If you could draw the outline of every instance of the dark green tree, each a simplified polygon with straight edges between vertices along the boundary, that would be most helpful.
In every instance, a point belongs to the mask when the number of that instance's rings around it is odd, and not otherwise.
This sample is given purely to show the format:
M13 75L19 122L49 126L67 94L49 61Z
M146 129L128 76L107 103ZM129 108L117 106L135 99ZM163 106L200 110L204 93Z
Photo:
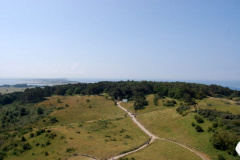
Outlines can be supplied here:
M146 105L147 106L148 105L148 101L146 101L146 99L143 93L142 92L138 92L140 93L135 94L134 99L134 109L136 110L140 109L144 109Z

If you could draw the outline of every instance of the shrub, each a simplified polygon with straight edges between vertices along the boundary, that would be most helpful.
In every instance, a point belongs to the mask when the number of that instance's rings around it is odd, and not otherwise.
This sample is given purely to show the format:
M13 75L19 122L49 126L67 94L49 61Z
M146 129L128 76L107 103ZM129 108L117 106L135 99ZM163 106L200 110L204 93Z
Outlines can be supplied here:
M65 104L65 107L69 107L69 105L67 104Z
M218 154L218 160L226 160L226 158L220 154L219 156Z
M193 121L191 124L194 128L195 124Z
M59 97L57 100L57 103L61 103L61 101Z
M40 129L36 131L36 136L38 136L45 132L45 129Z
M58 122L57 118L55 117L51 117L49 120L50 125L51 124L55 124L54 123Z
M165 106L170 107L171 106L175 106L173 105L177 104L175 100L167 100L166 104L165 102L164 105Z
M43 108L39 107L38 106L37 111L38 115L45 113L42 111L44 111Z
M0 160L3 160L6 155L6 153L2 151L0 151Z
M88 99L85 101L89 103L91 101Z
M22 135L21 141L26 141L26 138L23 136Z
M195 115L194 117L197 122L200 123L204 123L204 121L202 117L198 115Z
M207 130L209 132L213 131L212 130L212 127L210 125Z
M30 138L34 137L34 133L30 133Z
M197 131L198 132L203 132L204 131L201 126L197 125L196 124L195 128Z
M62 107L58 107L55 109L59 110L64 109L64 107L60 106Z
M225 151L226 150L230 155L237 156L237 154L235 150L235 148L238 143L240 139L240 138L232 133L226 131L222 131L218 133L216 133L209 139L214 148L216 148L216 149Z
M67 147L66 152L72 152L76 150L73 148L68 148Z
M212 125L213 128L217 128L218 126L218 122L214 122Z
M189 113L185 112L190 109L190 106L181 106L183 105L179 106L176 110L177 112L183 116L185 116Z
M45 155L46 156L50 155L49 154L46 150Z
M51 144L49 140L47 140L46 145L46 146Z
M22 149L25 151L26 150L30 150L31 149L31 145L29 143L25 143L22 145Z
M125 135L124 138L131 138L131 136L127 135Z

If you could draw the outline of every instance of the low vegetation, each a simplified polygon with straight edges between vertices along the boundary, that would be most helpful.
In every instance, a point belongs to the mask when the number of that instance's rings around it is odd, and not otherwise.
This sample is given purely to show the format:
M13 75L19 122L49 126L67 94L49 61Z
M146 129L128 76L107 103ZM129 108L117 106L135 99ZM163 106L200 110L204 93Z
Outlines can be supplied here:
M0 159L61 159L68 158L74 153L83 153L95 156L102 159L108 158L112 155L115 155L132 150L142 145L148 138L131 120L124 111L117 107L115 102L124 98L129 100L129 102L120 104L132 113L136 113L137 119L152 132L159 136L189 144L202 150L206 153L213 159L229 159L236 158L236 153L234 147L239 140L240 133L239 126L240 112L236 101L240 92L231 90L228 88L215 85L208 86L199 84L178 82L150 82L144 81L138 82L130 81L110 82L68 84L59 86L28 88L23 92L15 92L7 94L0 94ZM170 159L180 159L180 157L189 157L189 159L198 159L199 157L187 150L169 142L158 141L141 151L123 158L124 159ZM169 155L173 147L177 155Z

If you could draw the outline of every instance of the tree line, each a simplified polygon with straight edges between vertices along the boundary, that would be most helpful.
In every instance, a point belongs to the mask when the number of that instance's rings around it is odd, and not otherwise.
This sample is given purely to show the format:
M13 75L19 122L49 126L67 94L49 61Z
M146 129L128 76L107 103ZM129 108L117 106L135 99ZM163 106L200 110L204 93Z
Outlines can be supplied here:
M195 99L200 99L204 98L208 96L221 95L231 99L240 95L240 91L232 90L227 87L223 87L218 85L208 85L192 83L180 82L165 82L143 81L120 81L116 82L106 81L95 83L86 83L68 84L55 86L51 86L31 88L31 89L27 88L24 92L16 92L5 94L0 94L0 105L10 104L16 101L24 103L33 103L38 102L44 100L44 97L48 97L52 95L70 95L74 94L91 95L97 95L103 93L107 93L114 99L120 98L121 99L125 98L131 100L135 97L144 96L148 94L156 94L160 97L165 97L165 96L180 100Z

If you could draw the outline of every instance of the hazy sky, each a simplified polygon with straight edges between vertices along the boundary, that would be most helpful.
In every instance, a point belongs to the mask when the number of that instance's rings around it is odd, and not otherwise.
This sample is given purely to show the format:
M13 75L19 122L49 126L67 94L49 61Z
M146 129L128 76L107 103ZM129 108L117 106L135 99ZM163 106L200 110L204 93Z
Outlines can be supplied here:
M75 78L138 79L185 80L240 80L240 0L118 0L0 0L0 77L56 78Z

